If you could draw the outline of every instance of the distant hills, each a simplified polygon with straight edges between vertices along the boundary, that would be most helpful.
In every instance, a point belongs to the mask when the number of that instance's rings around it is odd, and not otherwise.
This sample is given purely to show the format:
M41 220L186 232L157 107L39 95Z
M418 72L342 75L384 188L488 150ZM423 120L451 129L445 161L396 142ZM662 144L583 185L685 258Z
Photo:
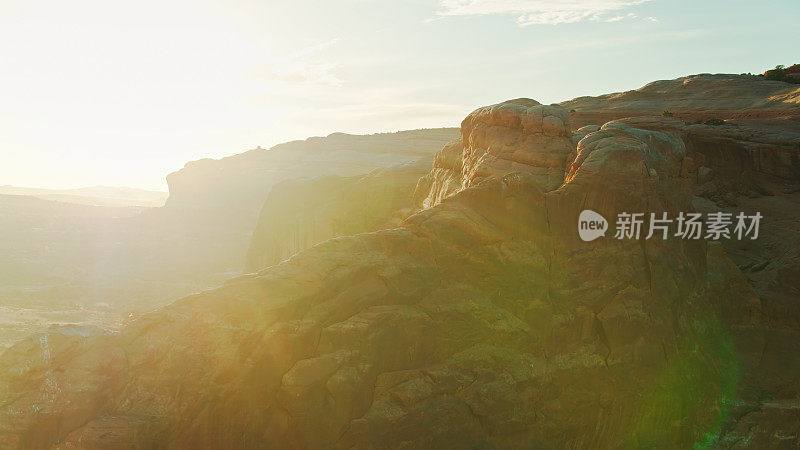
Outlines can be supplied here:
M154 191L125 187L98 186L59 190L55 189L32 188L7 185L2 185L0 189L0 195L24 195L36 197L42 199L83 205L121 207L160 207L165 203L168 196L168 192Z

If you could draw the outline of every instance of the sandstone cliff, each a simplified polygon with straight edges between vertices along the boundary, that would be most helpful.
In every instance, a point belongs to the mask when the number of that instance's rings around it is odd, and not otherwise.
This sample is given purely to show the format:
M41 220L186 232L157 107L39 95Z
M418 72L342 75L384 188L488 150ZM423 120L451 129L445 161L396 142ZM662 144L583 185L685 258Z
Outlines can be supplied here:
M354 235L395 225L405 214L415 166L387 169L356 177L326 177L279 185L262 210L253 268L267 267L129 322L118 334L91 327L55 327L20 342L0 356L0 447L18 448L265 448L531 448L703 447L736 448L798 447L800 375L800 236L796 225L800 216L799 135L791 85L753 77L703 75L652 84L638 91L576 100L562 108L523 98L476 110L463 121L460 136L443 147L415 188L412 203L419 210L392 229ZM576 221L582 209L592 209L611 219L619 212L740 211L765 215L760 238L753 241L617 240L607 236L587 244L577 238ZM656 117L667 108L675 117Z
M272 188L263 207L248 250L245 272L253 272L278 263L299 252L321 242L332 238L397 227L412 211L414 188L419 178L429 172L432 158L428 157L412 162L374 171L365 175L350 177L331 176L282 182Z
M228 221L234 219L242 221L247 230L253 229L260 210L272 186L284 180L332 175L349 176L364 174L378 168L383 168L429 156L457 135L458 130L450 128L415 130L359 136L339 133L280 144L268 149L257 149L218 160L205 159L188 163L184 168L167 176L170 193L165 209L169 212L187 210L213 216L225 215Z
M466 139L461 167L479 168L459 173L462 189L407 219L398 228L326 241L262 272L234 279L217 289L188 297L129 324L118 334L65 327L34 336L7 350L0 362L0 444L9 447L103 448L125 445L137 447L440 448L617 447L621 446L684 447L723 440L733 410L746 401L740 397L741 356L730 331L757 333L761 326L762 303L721 247L698 240L579 240L575 228L579 211L589 208L611 218L619 211L666 212L691 211L694 174L680 125L666 120L612 122L583 138L559 168L548 143L540 147L541 131L521 125L535 103L518 101L495 108L505 120L496 121L480 141ZM529 167L521 173L498 175L491 149L513 143L515 158ZM569 127L566 111L551 107L564 128ZM570 139L558 131L558 142Z

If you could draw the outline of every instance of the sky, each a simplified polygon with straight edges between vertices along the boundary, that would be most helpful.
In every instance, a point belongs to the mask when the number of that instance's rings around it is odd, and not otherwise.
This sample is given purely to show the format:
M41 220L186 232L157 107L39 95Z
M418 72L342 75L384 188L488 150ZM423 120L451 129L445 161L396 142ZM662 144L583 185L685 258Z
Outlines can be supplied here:
M800 63L796 35L800 6L797 0L759 2L727 0L393 0L156 0L121 1L107 0L0 0L0 185L58 188L106 185L166 190L165 176L193 159L223 157L262 146L338 132L359 134L457 125L474 108L513 98L529 97L545 103L638 88L651 81L699 73L759 73L778 64Z

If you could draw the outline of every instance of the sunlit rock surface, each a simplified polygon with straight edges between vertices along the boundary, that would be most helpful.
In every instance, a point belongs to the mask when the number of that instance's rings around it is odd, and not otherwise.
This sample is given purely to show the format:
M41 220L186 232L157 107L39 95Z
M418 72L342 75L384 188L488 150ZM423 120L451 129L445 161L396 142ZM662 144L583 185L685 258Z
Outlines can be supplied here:
M262 272L234 279L217 289L191 296L132 322L116 335L32 337L8 350L0 360L0 445L7 447L103 448L128 445L133 447L440 448L618 447L622 446L685 447L718 439L736 398L741 366L729 330L756 330L762 317L760 301L720 246L697 240L615 240L609 236L587 244L579 240L576 229L579 211L590 208L612 219L618 211L667 212L691 210L693 177L683 170L687 151L672 123L655 120L650 130L619 122L584 137L574 153L576 159L562 169L563 185L549 186L552 148L546 145L540 160L535 146L525 147L546 170L504 175L470 170L465 188L405 220L399 228L328 240ZM507 141L500 121L465 157ZM505 125L510 136L520 136L513 119Z
M656 116L666 112L686 121L704 121L710 119L765 119L800 115L800 86L786 82L766 80L763 76L726 74L698 74L670 80L655 81L635 90L592 97L580 97L559 104L570 111L572 128L577 129L586 125L600 125L611 120L634 116Z
M532 175L544 191L555 189L563 183L567 159L573 149L568 110L558 106L544 106L534 100L521 98L477 109L465 118L461 126L461 139L452 141L436 154L432 172L420 181L415 196L420 207L430 207L440 202L447 196L461 189L476 185L487 178L501 176L508 173L523 173Z
M432 166L416 185L411 204L421 210L392 229L319 241L364 230L335 225L371 210L359 203L390 198L363 226L365 230L394 226L408 211L394 206L410 177L388 176L394 169L354 178L325 178L280 186L275 213L262 222L297 239L298 244L267 243L253 270L291 258L131 321L116 335L88 327L57 327L27 338L0 356L0 448L532 448L691 448L795 448L800 446L800 232L800 172L795 85L736 75L702 75L651 84L637 91L565 102L560 108L520 99L476 110L462 124L461 136L444 136ZM721 211L764 215L758 240L615 240L613 225L605 237L589 243L578 240L576 219L583 208L599 212L612 222L618 212ZM299 194L315 207L280 202L279 192ZM210 187L228 183L209 174ZM175 210L201 211L187 202ZM304 226L292 231L292 215Z

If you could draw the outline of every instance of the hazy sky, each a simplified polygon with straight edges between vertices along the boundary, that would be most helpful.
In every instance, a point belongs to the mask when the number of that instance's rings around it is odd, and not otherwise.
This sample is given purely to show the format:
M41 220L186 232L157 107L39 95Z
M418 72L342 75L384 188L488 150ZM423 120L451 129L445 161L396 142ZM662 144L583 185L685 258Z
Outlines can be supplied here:
M62 188L103 184L165 189L164 176L191 160L235 154L251 148L335 132L366 133L426 127L455 126L474 108L511 98L530 97L546 103L636 88L650 81L703 72L761 72L778 64L800 63L797 47L800 1L618 0L406 0L285 1L281 0L146 0L130 1L0 0L0 184Z

